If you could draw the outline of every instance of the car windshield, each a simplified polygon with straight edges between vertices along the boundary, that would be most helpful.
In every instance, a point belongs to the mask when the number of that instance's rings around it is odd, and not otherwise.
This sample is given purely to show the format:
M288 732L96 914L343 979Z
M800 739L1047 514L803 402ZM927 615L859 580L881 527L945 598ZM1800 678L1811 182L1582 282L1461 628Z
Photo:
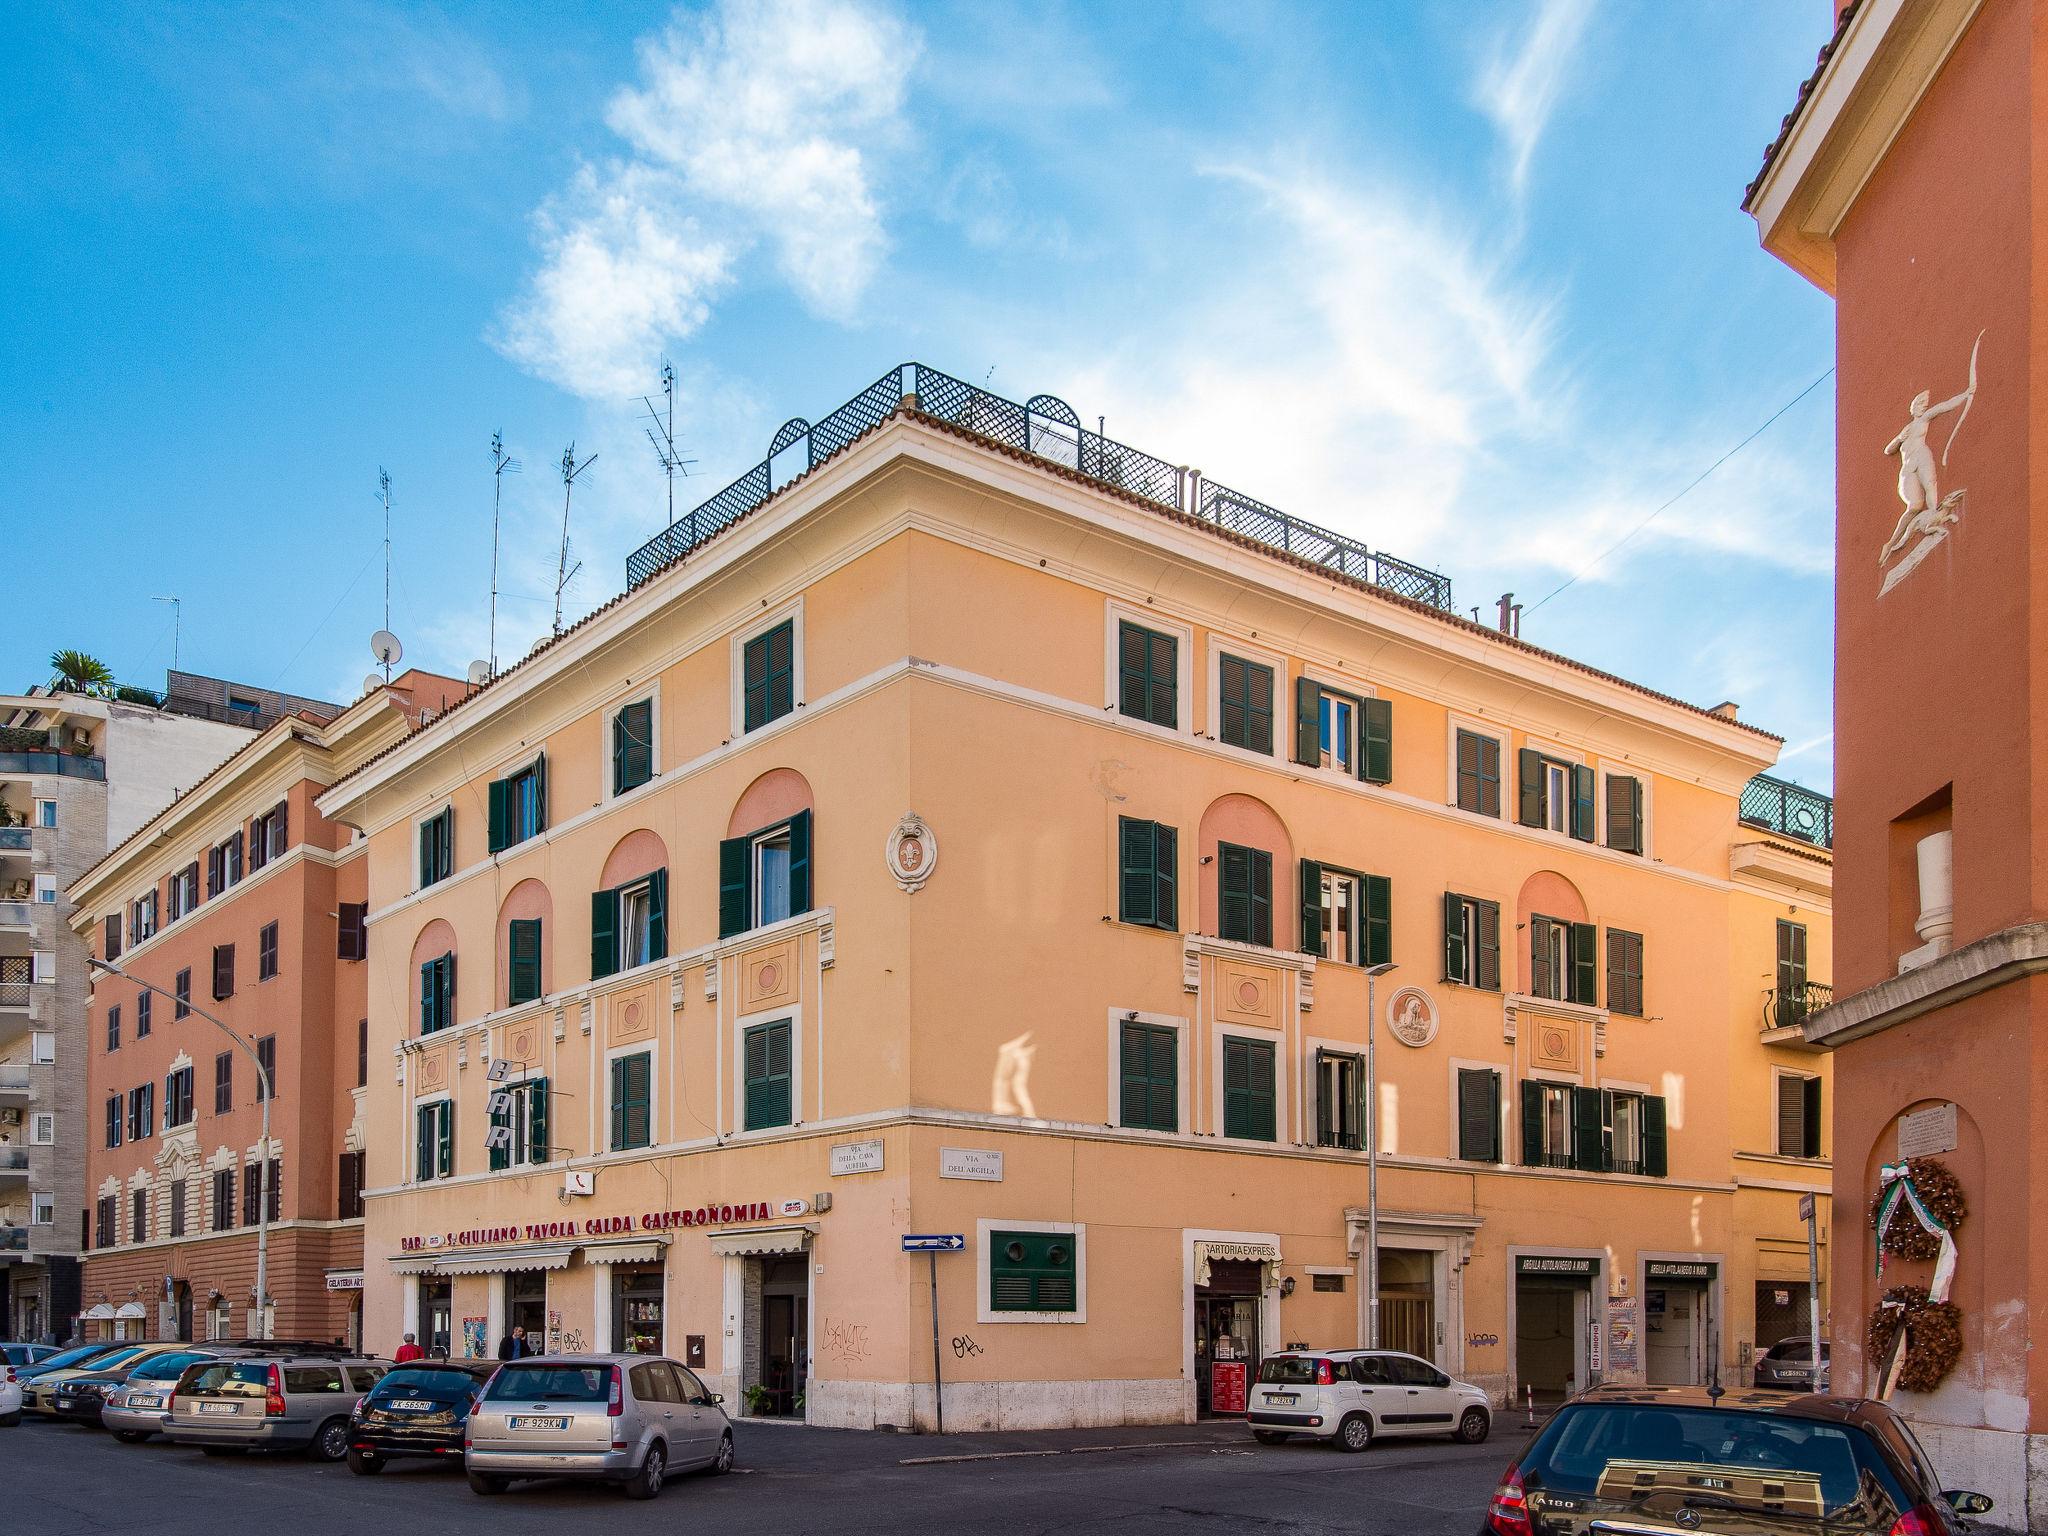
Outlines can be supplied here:
M1317 1361L1312 1357L1293 1355L1270 1356L1261 1363L1258 1379L1261 1384L1314 1384Z
M1591 1497L1610 1503L1668 1513L1682 1507L1751 1509L1819 1521L1845 1516L1885 1529L1910 1503L1870 1437L1855 1426L1766 1413L1634 1403L1568 1405L1542 1434L1521 1465L1529 1490Z
M401 1368L386 1375L372 1394L380 1400L424 1393L465 1396L477 1390L481 1383L477 1376L465 1371L452 1369Z
M611 1385L611 1367L602 1365L572 1366L559 1365L537 1366L511 1365L501 1370L493 1380L486 1395L491 1401L502 1401L595 1403L608 1401Z
M193 1367L189 1379L181 1381L180 1393L212 1393L232 1397L265 1396L269 1381L269 1367L260 1363L222 1361Z
M149 1352L148 1347L139 1345L118 1351L91 1362L95 1370L110 1370L130 1363Z
M107 1351L104 1343L73 1348L34 1362L38 1370L62 1369L91 1360Z

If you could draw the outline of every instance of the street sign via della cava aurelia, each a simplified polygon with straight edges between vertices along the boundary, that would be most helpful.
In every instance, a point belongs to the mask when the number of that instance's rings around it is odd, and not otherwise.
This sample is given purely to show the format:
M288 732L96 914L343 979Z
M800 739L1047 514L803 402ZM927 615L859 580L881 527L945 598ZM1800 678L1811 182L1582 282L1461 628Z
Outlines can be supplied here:
M964 1250L965 1244L964 1234L904 1234L902 1238L902 1250L906 1252L932 1252Z

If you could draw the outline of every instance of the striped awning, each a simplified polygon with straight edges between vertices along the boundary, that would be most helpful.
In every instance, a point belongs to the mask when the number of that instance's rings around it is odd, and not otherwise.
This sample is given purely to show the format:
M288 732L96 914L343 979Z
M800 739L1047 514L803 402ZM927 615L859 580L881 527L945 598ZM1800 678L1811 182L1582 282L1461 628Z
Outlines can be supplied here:
M560 1269L566 1268L574 1251L574 1244L513 1246L482 1253L455 1255L438 1259L436 1271L444 1275L501 1273Z
M585 1262L590 1264L611 1265L661 1262L666 1242L658 1241L630 1241L583 1245L582 1251Z
M806 1252L816 1234L816 1229L806 1225L791 1225L746 1230L715 1235L709 1240L712 1253L724 1256L746 1256L792 1254Z

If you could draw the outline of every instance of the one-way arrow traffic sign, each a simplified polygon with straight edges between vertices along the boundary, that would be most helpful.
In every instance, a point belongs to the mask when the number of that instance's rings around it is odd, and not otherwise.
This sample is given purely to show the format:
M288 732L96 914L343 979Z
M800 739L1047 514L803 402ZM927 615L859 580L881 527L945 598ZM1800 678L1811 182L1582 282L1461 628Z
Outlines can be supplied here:
M902 1238L902 1251L910 1252L964 1251L965 1243L964 1234L948 1234L904 1234Z

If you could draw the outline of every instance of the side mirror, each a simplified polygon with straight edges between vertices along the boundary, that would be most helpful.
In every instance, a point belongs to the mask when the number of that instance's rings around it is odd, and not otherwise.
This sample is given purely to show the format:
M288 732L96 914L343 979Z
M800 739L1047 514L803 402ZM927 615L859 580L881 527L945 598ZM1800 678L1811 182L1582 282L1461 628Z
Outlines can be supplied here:
M710 1399L713 1404L722 1404L724 1400L723 1394L717 1393L712 1393Z
M1976 1492L1957 1490L1943 1491L1942 1498L1961 1516L1980 1516L1993 1511L1994 1502L1989 1496Z

